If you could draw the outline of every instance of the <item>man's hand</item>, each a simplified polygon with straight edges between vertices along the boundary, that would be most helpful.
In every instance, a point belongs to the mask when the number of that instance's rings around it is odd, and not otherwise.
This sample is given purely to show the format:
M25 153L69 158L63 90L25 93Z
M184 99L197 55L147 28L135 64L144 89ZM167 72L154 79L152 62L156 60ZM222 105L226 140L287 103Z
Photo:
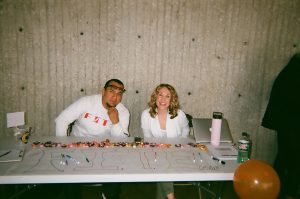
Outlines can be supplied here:
M117 124L119 121L118 110L114 107L110 107L108 110L108 115L112 123L113 124Z

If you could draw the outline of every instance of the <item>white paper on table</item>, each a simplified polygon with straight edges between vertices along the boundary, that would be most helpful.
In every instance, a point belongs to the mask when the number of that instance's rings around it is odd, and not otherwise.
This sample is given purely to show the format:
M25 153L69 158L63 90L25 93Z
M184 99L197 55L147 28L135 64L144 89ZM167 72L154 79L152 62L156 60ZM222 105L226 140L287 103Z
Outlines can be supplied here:
M18 126L25 125L25 121L24 117L25 113L23 112L16 112L12 113L7 113L7 128L14 127Z
M210 144L207 145L208 149L212 154L215 157L221 160L236 160L237 158L238 153L237 149L232 146L232 144L225 144L225 143L219 146L214 146Z
M23 158L24 152L24 148L20 149L12 148L13 149L0 150L0 163L3 162L8 162L21 161Z

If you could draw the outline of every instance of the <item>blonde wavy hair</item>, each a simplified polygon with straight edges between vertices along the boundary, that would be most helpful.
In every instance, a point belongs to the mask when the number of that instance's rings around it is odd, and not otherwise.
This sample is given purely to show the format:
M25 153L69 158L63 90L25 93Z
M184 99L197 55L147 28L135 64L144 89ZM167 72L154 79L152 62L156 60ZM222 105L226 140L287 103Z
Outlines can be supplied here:
M178 95L174 87L168 84L161 84L157 86L151 95L151 98L149 103L148 101L149 108L150 106L150 110L149 112L152 118L154 118L157 114L157 107L156 102L158 94L161 88L166 88L170 91L171 95L170 103L169 108L169 114L171 115L171 119L175 118L178 114L177 114L180 107L178 96Z

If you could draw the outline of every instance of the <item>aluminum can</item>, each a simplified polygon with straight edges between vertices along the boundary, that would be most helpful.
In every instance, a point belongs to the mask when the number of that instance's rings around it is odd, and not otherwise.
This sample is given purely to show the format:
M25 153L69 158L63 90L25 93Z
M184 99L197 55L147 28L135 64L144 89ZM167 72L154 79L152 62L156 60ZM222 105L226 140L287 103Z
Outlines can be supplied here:
M250 159L250 142L247 140L239 140L238 143L238 154L237 161L238 163L242 163Z

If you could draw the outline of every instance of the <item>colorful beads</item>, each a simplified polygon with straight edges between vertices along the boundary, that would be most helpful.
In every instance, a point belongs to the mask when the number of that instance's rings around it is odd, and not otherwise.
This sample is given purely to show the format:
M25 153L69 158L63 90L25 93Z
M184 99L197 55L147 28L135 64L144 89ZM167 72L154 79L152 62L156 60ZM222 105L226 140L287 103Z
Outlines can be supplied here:
M112 142L108 139L105 140L100 142L96 141L90 141L84 142L86 141L81 141L69 143L64 143L48 141L44 142L36 141L32 143L32 148L42 147L46 147L51 148L51 147L64 148L88 148L93 147L98 148L102 148L123 147L142 148L146 147L159 148L173 148L171 147L183 148L192 147L197 148L204 151L208 151L206 145L194 143L182 144L174 144L174 145L166 143L158 143L150 142L152 143L146 142L140 142L137 146L135 142Z

